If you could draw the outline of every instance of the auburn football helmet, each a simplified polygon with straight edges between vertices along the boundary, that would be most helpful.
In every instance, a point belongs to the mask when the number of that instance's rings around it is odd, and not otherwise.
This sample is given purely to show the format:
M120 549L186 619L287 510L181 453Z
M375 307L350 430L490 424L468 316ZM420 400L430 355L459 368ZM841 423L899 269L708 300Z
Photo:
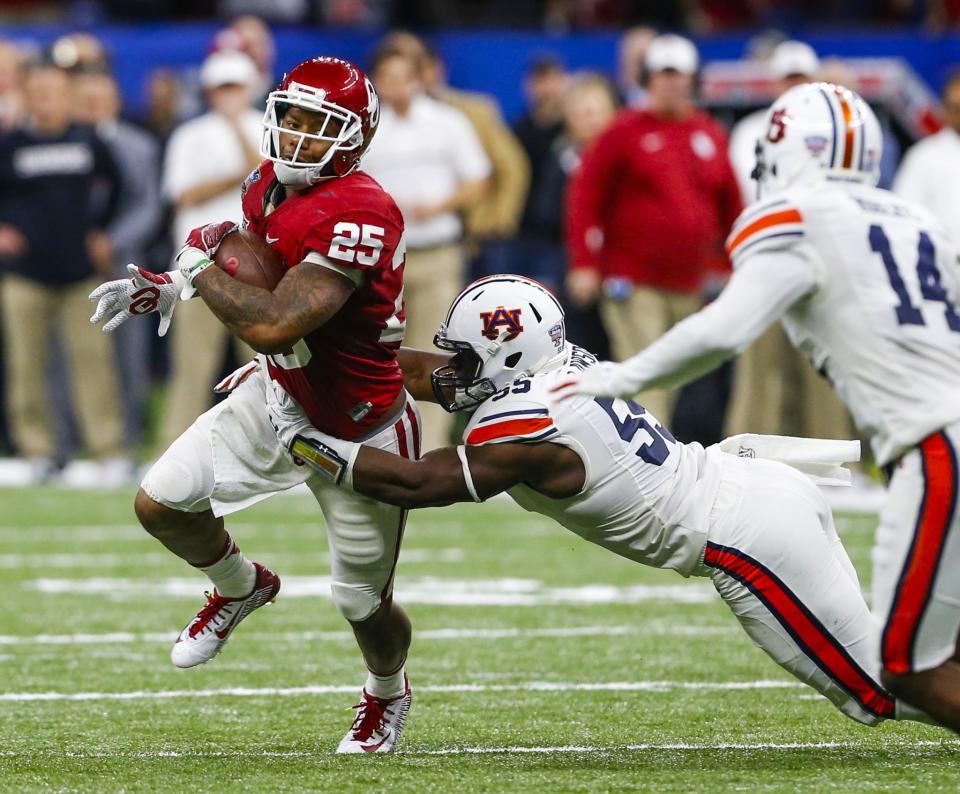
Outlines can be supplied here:
M876 186L879 179L879 170L882 151L882 134L877 118L867 103L855 91L829 83L817 82L796 86L783 93L771 106L767 114L765 130L756 147L757 161L752 177L759 182L759 198L764 198L795 185L809 184L821 179Z
M335 57L317 57L301 63L285 75L275 90L268 95L264 118L260 152L263 157L273 162L277 176L284 185L307 186L325 178L343 176L355 170L375 134L379 120L379 100L372 84L364 72L352 63ZM321 116L319 122L312 130L289 129L282 126L284 116L293 106ZM304 144L311 139L331 142L329 147L319 161L307 162L303 156ZM285 155L281 150L280 133L300 138L291 153Z
M450 363L432 372L432 386L439 403L449 412L475 407L521 375L538 373L567 353L564 312L558 301L542 284L521 276L503 274L479 279L466 287L453 302L434 340L435 347L455 354Z

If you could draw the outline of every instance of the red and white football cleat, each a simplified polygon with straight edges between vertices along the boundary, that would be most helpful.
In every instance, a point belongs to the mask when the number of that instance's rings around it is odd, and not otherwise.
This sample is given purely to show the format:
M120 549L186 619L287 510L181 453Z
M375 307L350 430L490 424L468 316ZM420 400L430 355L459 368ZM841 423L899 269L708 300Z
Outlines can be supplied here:
M254 563L256 576L254 588L250 595L242 598L226 598L215 591L206 593L207 603L179 635L171 651L171 659L174 665L181 668L188 668L207 662L219 652L237 625L254 610L273 601L280 589L281 581L276 574L258 563Z
M405 690L403 694L391 699L380 699L371 695L364 689L361 695L361 701L355 707L357 714L353 724L337 748L337 754L386 753L392 752L398 744L410 706L412 698L411 688L405 675Z

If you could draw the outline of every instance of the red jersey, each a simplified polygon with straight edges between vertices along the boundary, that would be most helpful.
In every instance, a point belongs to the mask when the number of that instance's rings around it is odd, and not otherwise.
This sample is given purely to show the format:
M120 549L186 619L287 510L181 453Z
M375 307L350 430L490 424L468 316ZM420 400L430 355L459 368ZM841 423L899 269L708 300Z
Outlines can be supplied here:
M738 185L728 159L726 133L715 119L698 110L684 120L662 119L649 111L625 111L584 155L580 169L571 179L567 199L566 228L572 268L595 267L605 277L623 277L637 284L683 293L698 293L708 273L730 270L722 243L742 208Z
M275 177L273 164L266 160L246 180L241 191L246 227L264 238L277 251L289 269L304 261L312 252L340 268L359 271L362 279L351 297L331 319L283 353L268 356L268 373L300 404L316 429L344 439L357 439L384 422L404 383L396 357L406 327L403 303L404 229L402 217L392 198L368 174L358 172L325 181L303 192L285 191Z

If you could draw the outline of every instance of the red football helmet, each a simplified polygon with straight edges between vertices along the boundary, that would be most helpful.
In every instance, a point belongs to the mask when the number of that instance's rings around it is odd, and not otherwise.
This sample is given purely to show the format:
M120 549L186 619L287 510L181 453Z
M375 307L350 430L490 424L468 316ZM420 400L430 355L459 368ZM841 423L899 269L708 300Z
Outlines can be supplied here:
M275 90L269 94L264 117L264 131L261 142L261 155L275 163L276 174L283 184L308 185L327 177L346 175L355 169L373 137L379 121L379 100L372 84L363 71L348 61L332 57L318 57L301 63L285 75ZM284 115L292 105L325 116L317 129L308 131L286 129L281 126ZM331 145L319 162L305 162L299 158L306 139L331 141ZM280 132L300 138L292 154L285 158L281 152ZM330 119L340 122L331 128Z

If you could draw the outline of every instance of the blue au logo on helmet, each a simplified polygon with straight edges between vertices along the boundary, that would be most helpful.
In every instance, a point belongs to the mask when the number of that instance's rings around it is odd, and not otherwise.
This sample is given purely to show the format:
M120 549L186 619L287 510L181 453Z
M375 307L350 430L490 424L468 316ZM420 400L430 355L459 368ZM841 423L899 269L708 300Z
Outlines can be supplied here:
M480 316L484 324L482 335L492 341L496 341L501 335L500 329L503 328L508 332L503 341L513 340L524 329L519 320L521 312L519 308L507 310L504 306L499 306L492 312L481 312Z

